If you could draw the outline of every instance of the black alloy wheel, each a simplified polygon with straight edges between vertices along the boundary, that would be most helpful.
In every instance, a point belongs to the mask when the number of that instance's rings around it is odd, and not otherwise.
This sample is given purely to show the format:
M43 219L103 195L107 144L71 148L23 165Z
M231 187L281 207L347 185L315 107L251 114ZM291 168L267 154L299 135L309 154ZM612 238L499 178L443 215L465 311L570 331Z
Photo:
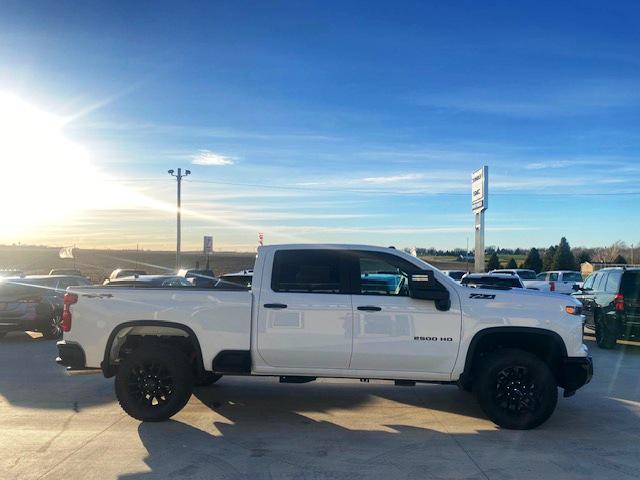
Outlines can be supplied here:
M182 409L187 403L192 394L194 383L193 367L185 354L178 349L166 344L152 344L144 345L135 350L124 359L119 366L116 376L115 385L116 395L121 406L129 415L139 420L153 422L166 420Z

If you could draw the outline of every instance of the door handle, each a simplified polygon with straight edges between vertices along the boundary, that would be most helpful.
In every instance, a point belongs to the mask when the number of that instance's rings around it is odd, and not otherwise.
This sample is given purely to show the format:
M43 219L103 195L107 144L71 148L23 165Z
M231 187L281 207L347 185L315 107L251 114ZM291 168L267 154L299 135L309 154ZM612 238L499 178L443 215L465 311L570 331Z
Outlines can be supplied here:
M287 308L287 305L286 304L276 303L268 303L263 305L265 307L263 308L274 309L283 309Z
M372 311L370 312L377 311L381 311L382 309L381 307L375 306L358 306L357 309L361 311Z

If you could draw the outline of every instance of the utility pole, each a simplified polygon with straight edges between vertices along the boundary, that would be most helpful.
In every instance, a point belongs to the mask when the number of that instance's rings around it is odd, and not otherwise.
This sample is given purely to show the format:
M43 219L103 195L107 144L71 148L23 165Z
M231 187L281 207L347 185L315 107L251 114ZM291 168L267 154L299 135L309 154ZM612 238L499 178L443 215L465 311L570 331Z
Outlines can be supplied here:
M185 170L184 174L182 173L182 169L178 167L176 175L173 169L167 171L170 175L175 177L177 181L177 230L176 253L176 271L180 270L181 264L181 182L183 177L190 175L190 170Z

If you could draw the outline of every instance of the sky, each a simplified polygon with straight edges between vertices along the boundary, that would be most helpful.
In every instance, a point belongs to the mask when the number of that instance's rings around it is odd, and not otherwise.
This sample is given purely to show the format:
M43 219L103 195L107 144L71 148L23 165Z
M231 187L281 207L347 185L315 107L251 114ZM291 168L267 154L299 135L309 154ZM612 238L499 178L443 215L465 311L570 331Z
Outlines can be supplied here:
M92 247L170 249L175 247L175 181L167 169L190 169L192 174L183 180L183 250L202 248L202 235L213 235L216 250L253 250L262 231L267 243L316 242L459 248L475 243L470 202L470 173L484 165L489 165L489 207L486 213L486 244L504 247L548 246L565 235L573 246L601 246L619 240L640 243L640 31L637 27L640 5L636 2L435 2L266 1L168 2L4 2L0 6L0 160L4 186L0 188L0 242Z

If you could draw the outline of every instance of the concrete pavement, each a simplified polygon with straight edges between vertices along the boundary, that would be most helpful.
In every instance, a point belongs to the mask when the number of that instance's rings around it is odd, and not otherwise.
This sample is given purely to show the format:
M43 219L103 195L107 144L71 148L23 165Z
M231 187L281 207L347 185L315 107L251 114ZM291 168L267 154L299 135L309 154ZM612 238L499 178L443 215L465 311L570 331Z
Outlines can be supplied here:
M502 431L486 419L471 396L451 386L396 387L388 382L362 383L344 380L326 380L302 385L278 384L277 379L225 378L213 386L199 389L185 409L170 422L145 425L124 415L114 398L112 381L97 375L68 375L54 363L55 343L35 335L13 334L0 341L0 479L180 479L473 479L640 479L640 345L620 345L617 351L601 351L588 339L595 361L595 379L572 398L560 399L557 411L544 426L529 432Z

